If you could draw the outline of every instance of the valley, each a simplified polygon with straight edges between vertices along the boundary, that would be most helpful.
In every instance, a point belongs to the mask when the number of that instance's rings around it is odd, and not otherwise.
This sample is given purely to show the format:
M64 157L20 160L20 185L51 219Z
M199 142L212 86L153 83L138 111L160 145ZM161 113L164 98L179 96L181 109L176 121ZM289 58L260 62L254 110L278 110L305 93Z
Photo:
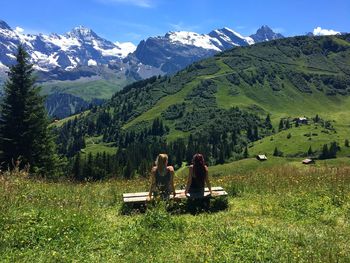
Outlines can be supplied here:
M2 1L0 11L0 263L39 262L214 262L294 262L350 262L350 25L348 0L292 1L222 1L154 0L28 1Z
M203 61L195 63L171 77L155 78L127 86L123 91L115 94L110 102L81 118L77 117L77 127L84 127L104 116L106 128L101 127L101 133L81 133L93 137L103 135L100 139L101 144L116 142L112 138L118 134L138 133L143 129L149 127L155 119L159 118L168 130L160 137L171 143L180 140L188 140L190 133L194 136L214 132L225 133L229 136L233 136L233 130L239 132L239 126L222 126L220 119L226 118L233 107L237 107L244 112L248 112L263 120L269 114L273 130L268 130L263 122L248 125L243 131L241 145L233 156L227 153L227 160L232 160L242 154L244 145L248 145L248 151L251 156L261 153L272 155L276 147L287 156L305 156L310 146L313 150L316 158L324 145L334 141L340 146L339 156L349 156L349 148L343 146L349 135L350 126L349 113L350 100L349 93L349 66L348 62L350 58L348 36L341 36L312 38L306 37L283 39L247 47L230 50ZM313 123L312 119L317 115L321 117L323 122L330 122L334 130L329 131L322 127L321 123ZM281 119L289 119L292 126L288 129L279 131L278 125ZM305 116L310 124L296 127L292 119ZM258 135L247 140L243 139L256 124ZM119 119L119 127L108 124L109 120L115 120ZM200 122L193 120L191 116L198 116ZM98 148L98 144L93 145L94 153ZM207 149L207 156L214 154ZM219 147L219 152L228 151ZM87 142L86 154L90 146ZM118 142L110 145L118 146Z

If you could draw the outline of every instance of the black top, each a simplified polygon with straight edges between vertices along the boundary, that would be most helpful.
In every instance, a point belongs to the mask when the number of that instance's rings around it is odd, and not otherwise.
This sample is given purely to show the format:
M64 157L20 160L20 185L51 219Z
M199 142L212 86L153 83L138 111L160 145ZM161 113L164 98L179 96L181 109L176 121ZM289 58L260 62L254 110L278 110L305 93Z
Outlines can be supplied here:
M196 175L194 174L194 170L192 167L192 175L191 173L192 179L191 184L189 189L189 193L204 193L205 181L205 176L207 175L202 176Z

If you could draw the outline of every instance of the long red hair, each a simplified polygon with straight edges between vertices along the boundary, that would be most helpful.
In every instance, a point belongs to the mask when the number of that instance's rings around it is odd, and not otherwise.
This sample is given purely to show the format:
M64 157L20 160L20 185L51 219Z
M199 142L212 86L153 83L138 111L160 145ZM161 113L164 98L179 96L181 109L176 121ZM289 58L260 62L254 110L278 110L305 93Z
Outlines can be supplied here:
M192 164L193 162L193 169L194 177L202 178L204 179L206 175L206 170L204 158L202 154L201 154L198 153L193 156Z

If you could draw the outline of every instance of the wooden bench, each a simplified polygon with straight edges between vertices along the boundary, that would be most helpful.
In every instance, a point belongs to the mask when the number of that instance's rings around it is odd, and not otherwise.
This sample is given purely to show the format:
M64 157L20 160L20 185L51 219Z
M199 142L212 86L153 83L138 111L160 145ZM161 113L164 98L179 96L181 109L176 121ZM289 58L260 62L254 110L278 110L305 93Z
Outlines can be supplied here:
M148 196L149 192L138 192L136 193L124 193L123 196L123 200L124 204L140 204L148 202ZM227 196L227 192L221 187L212 187L212 191L213 193L212 197L214 198L222 196ZM188 198L185 194L185 190L176 190L176 194L175 199L171 193L170 198L170 199L179 200L187 199ZM204 196L202 195L189 195L189 197L197 199L204 198L210 195L209 189L205 187L205 191Z

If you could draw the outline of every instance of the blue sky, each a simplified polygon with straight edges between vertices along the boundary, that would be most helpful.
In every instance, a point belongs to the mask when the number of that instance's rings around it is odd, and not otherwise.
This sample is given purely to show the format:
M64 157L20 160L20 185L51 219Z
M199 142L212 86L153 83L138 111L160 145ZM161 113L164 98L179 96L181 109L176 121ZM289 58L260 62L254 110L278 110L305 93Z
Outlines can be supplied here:
M163 35L168 31L182 30L193 31L200 33L207 33L216 28L229 27L246 36L255 32L258 27L266 24L286 36L299 35L311 31L318 26L343 32L350 32L350 0L344 0L224 0L25 0L1 0L0 9L0 18L14 28L18 26L24 29L28 33L36 33L40 32L47 33L65 33L75 26L82 25L93 29L97 34L110 40L123 42L130 41L136 44L141 40L150 36Z

